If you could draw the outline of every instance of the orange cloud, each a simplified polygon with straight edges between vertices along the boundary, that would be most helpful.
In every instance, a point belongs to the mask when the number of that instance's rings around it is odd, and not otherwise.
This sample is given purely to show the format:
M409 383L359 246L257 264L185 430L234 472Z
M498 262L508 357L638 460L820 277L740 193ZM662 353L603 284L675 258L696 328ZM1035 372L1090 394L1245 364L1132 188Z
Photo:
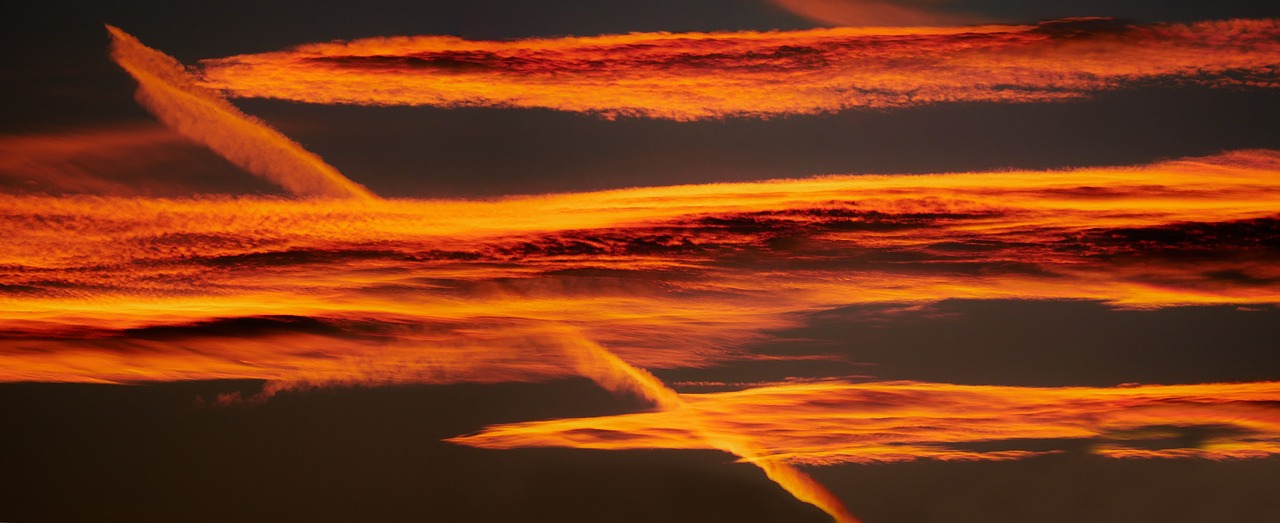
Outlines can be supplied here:
M202 61L200 71L203 85L236 96L331 104L518 107L683 120L732 116L768 117L777 115L826 113L854 108L891 108L955 102L1044 102L1080 98L1099 91L1160 83L1272 88L1280 84L1275 65L1280 62L1280 20L1243 20L1134 26L1107 19L1071 19L1026 26L843 28L777 32L655 33L499 41L472 41L444 36L379 38L303 45L287 50Z
M240 111L215 92L198 86L182 65L170 57L143 45L138 40L117 28L107 25L112 38L111 57L139 82L138 101L166 125L180 134L204 145L233 163L298 195L371 199L372 193L341 175L337 170L266 124Z
M922 459L951 460L1008 460L1064 451L1084 443L1093 453L1118 458L1199 457L1213 459L1257 458L1280 454L1280 386L1279 382L1133 386L1113 388L1033 388L906 382L845 383L831 382L760 387L734 392L681 395L681 408L615 416L541 421L492 426L477 434L456 437L449 441L470 446L501 449L532 446L553 446L602 449L716 449L715 438L751 437L759 454L746 461L818 465L895 462ZM1040 450L1027 450L1028 443Z
M533 334L567 326L641 368L697 367L745 357L740 348L772 330L793 326L798 313L869 303L927 303L945 299L1087 299L1133 308L1204 304L1280 304L1280 270L1273 261L1280 232L1280 155L1264 150L1126 168L897 176L840 176L748 183L646 188L475 201L422 200L288 200L258 197L144 198L78 196L0 195L0 224L8 234L0 249L0 381L141 381L240 377L312 383L538 380L565 375L562 336Z

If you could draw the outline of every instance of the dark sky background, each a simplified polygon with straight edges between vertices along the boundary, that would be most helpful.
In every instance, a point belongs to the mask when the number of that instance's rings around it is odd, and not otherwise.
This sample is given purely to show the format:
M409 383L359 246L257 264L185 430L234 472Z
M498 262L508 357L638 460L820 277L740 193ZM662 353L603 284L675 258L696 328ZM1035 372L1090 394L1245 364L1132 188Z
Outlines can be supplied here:
M418 386L286 393L258 407L198 407L197 398L258 387L252 381L129 385L0 384L0 521L336 521L781 522L826 521L822 512L793 500L755 468L720 452L539 449L496 451L461 447L439 441L497 423L626 412L640 408L633 400L613 397L584 379L541 384ZM638 119L616 120L542 110L332 107L263 100L235 101L382 196L465 197L845 173L894 173L1126 164L1245 148L1280 148L1280 97L1269 91L1156 87L1061 104L965 104L762 120L740 119L686 123ZM7 7L0 31L0 135L61 132L155 121L133 101L134 82L107 59L107 22L186 62L318 41L388 35L445 34L489 38L651 31L795 29L813 26L763 0L309 2L236 1L183 2L29 2ZM855 375L960 383L1046 386L1270 380L1280 377L1280 311L1206 307L1122 312L1091 302L951 302L913 314L887 316L865 307L819 313L756 352L835 351L853 362L772 366L744 363L724 368L659 372L667 382L706 379L765 380L794 376ZM808 469L868 522L1280 521L1280 500L1273 495L1280 459L1227 462L1197 460L1117 461L1090 455L1082 448L1062 455L1007 463L921 463ZM1068 16L1109 15L1143 22L1280 16L1276 2L1068 1L957 1L954 8L1016 22ZM223 177L195 187L228 192L271 190L211 154L195 152L207 175Z

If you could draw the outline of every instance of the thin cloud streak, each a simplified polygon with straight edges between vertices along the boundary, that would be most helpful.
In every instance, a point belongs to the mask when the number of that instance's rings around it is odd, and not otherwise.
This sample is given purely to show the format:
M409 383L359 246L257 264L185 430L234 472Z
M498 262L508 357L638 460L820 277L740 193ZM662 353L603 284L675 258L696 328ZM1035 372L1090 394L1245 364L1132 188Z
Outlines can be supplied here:
M178 135L157 125L134 125L69 131L0 136L0 185L8 192L34 192L142 195L149 187L139 187L136 178L128 175L168 159L186 159L174 150L190 143ZM115 172L123 175L109 176Z
M958 385L914 382L828 382L761 387L732 392L681 395L682 408L613 416L541 421L492 426L479 433L449 439L457 444L496 449L549 446L598 449L708 449L708 437L751 434L761 454L744 460L816 466L846 463L886 463L927 459L948 461L1009 460L1063 452L1084 442L1092 453L1113 458L1164 458L1251 459L1280 454L1280 382L1130 386L1111 388L1042 388Z
M825 113L862 108L891 108L962 102L1025 103L1078 99L1100 91L1157 84L1190 84L1220 87L1273 88L1280 84L1280 20L1235 20L1178 24L1130 25L1110 19L1068 19L1032 25L953 27L841 28L767 32L655 33L499 41L471 41L449 36L394 37L301 45L287 50L201 61L199 73L204 86L237 97L268 98L323 104L542 108L605 115L690 120L725 117L760 117Z

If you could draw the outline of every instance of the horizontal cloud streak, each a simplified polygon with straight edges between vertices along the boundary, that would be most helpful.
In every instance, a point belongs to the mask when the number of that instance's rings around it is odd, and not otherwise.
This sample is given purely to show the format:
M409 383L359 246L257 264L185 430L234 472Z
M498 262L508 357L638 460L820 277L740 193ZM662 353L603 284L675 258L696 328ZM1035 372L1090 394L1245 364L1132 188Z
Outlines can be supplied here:
M283 51L206 60L200 64L204 85L236 97L272 98L320 104L534 107L617 116L634 116L683 120L719 117L825 113L854 108L891 108L955 102L1041 102L1081 98L1097 91L1159 83L1272 88L1280 84L1280 20L1246 20L1134 26L1107 19L1070 19L1029 26L981 26L957 28L842 28L781 32L657 33L503 41L472 41L443 36L380 38L304 45Z
M0 251L0 332L10 333L0 349L0 381L119 381L248 378L319 383L539 380L574 373L559 355L573 339L553 334L566 327L644 369L699 367L750 356L741 347L763 338L765 330L795 327L796 314L856 304L933 302L946 299L1086 299L1135 308L1204 304L1280 304L1280 176L1280 154L1249 151L1131 168L897 176L839 176L751 183L648 188L477 201L384 200L367 202L214 197L187 199L0 195L0 224L9 234ZM226 327L263 324L236 337L211 336L209 325Z
M476 434L451 438L454 443L489 448L554 446L602 449L706 449L705 435L751 434L762 453L758 460L807 465L896 462L923 459L950 460L1007 460L1063 451L1083 441L1093 453L1116 458L1198 457L1214 459L1256 458L1280 454L1280 382L1135 386L1112 388L1031 388L907 382L850 383L830 382L761 387L734 392L680 395L686 405L680 409L594 418L582 418L497 425ZM1026 450L1027 444L1036 442L1052 444L1047 450Z
M5 193L62 195L79 194L122 196L185 197L193 194L258 193L274 194L282 192L265 181L256 180L247 173L241 173L197 142L192 141L161 125L152 123L132 123L0 136L0 191Z
M145 192L146 187L138 187L136 181L121 176L113 177L107 173L131 173L169 158L182 157L174 151L189 142L162 127L138 125L57 133L0 136L0 186L15 192L43 192L133 195Z

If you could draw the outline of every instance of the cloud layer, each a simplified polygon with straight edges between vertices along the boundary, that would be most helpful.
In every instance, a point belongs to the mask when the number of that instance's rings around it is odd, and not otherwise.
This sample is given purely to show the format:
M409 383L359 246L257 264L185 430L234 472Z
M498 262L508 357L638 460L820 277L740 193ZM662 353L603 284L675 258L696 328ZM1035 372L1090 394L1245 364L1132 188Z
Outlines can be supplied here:
M302 383L415 382L538 380L572 373L562 361L565 325L641 368L697 367L747 357L740 348L773 329L794 326L797 314L856 304L926 303L947 299L1086 299L1132 308L1204 304L1268 305L1280 302L1280 273L1273 261L1280 250L1280 155L1264 150L1136 167L1045 172L1001 172L907 176L837 176L750 183L646 188L475 201L383 200L361 202L243 197L162 198L2 195L0 222L10 236L0 249L0 328L7 338L0 353L0 379L7 381L133 381L224 378L253 378Z
M321 104L517 107L682 120L735 116L761 117L832 112L855 108L892 108L956 102L1044 102L1077 99L1102 90L1158 84L1269 88L1280 85L1280 20L1243 20L1135 26L1109 19L1067 19L1026 26L843 28L780 32L656 33L500 41L472 41L445 36L379 38L304 45L282 51L204 60L200 68L203 85L235 97L271 98Z

